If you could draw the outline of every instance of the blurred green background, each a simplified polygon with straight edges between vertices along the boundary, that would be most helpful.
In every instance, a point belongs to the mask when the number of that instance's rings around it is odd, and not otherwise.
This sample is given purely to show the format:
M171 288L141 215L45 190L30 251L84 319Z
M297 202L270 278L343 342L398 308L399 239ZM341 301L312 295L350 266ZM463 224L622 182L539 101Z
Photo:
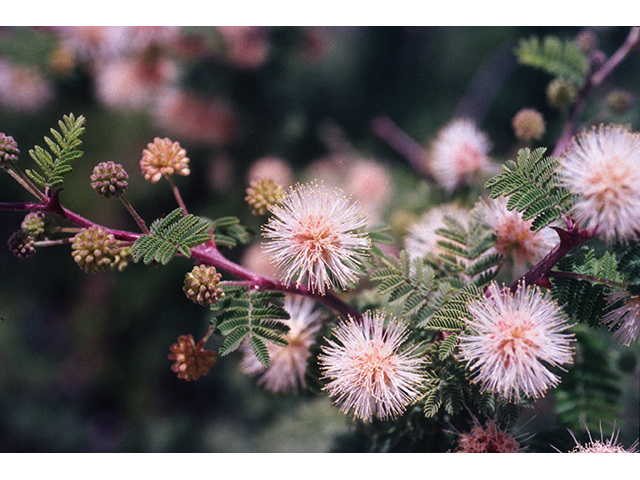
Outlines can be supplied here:
M361 154L386 164L394 174L397 204L411 205L421 185L405 160L371 131L371 120L386 115L423 146L453 116L472 116L492 139L494 158L509 158L515 146L510 120L521 107L535 107L547 117L547 133L541 144L552 147L564 115L548 106L544 92L550 77L541 72L518 66L511 52L520 38L549 34L572 39L582 27L343 27L321 28L276 27L225 32L212 28L134 29L4 27L0 29L0 131L15 138L21 151L20 168L34 168L28 154L68 112L87 117L83 159L74 168L61 195L63 205L86 217L113 228L138 230L119 202L103 200L90 189L88 178L97 163L110 160L123 164L131 176L127 196L147 223L176 207L167 182L145 183L138 166L143 148L157 136L168 136L187 149L193 173L176 179L191 213L213 218L234 214L255 232L260 225L243 203L247 169L260 157L275 156L288 160L299 179L313 161L331 152L325 133L335 131ZM182 283L190 261L179 257L163 267L131 264L121 273L86 274L73 262L68 245L42 249L25 261L0 248L0 451L61 452L241 452L358 450L358 444L334 440L350 431L349 421L323 397L289 397L268 395L238 370L238 356L223 357L207 376L195 382L180 381L170 369L169 348L179 335L192 333L196 340L206 333L207 311L184 298ZM598 115L611 88L625 88L638 98L638 55L628 58L588 103L585 115ZM632 366L620 370L629 386L620 440L627 446L638 436L637 348L630 347ZM200 117L190 108L169 106L159 92L167 86L194 94L209 109ZM627 36L627 28L595 28L603 52L610 55ZM7 175L1 175L0 202L33 200ZM1 239L21 227L22 212L2 212ZM636 103L632 109L614 120L640 127ZM542 430L547 420L543 408L523 431ZM234 261L242 258L242 246L226 252ZM107 70L121 60L132 61L120 70Z

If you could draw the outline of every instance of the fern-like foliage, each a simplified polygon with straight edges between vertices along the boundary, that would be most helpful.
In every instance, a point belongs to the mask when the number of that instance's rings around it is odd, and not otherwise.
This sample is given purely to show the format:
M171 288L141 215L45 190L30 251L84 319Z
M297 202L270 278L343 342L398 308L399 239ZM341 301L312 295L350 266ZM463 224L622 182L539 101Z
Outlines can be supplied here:
M150 228L150 234L141 235L131 247L134 262L142 261L146 264L153 262L158 262L164 265L176 255L178 251L186 257L190 257L192 248L208 241L212 238L208 232L210 224L191 214L184 216L182 208L177 208L166 216L154 221Z
M437 341L431 347L427 355L429 362L426 372L426 376L423 411L426 417L433 417L443 408L450 415L455 415L463 409L465 402L465 397L468 393L469 389L468 373L463 364L450 356L442 359L439 354L440 346Z
M621 406L622 386L625 379L615 368L612 360L608 334L599 336L583 327L576 332L576 353L574 363L570 369L562 375L562 382L553 392L556 404L555 410L561 423L575 431L584 430L585 424L591 432L599 430L601 422L605 424L619 421L623 416L623 410Z
M538 148L532 151L528 147L518 151L517 161L509 160L503 167L503 172L491 178L486 182L485 186L490 192L491 199L501 196L508 197L507 209L521 212L524 220L534 219L531 229L536 232L557 220L568 211L573 195L565 188L559 185L555 172L557 164L557 159L550 157L544 157L545 148Z
M497 254L489 254L489 250L495 243L495 234L478 218L473 215L467 226L463 225L454 218L445 216L443 221L447 227L436 230L437 234L443 238L437 244L441 251L439 255L440 261L444 263L447 275L461 276L467 282L477 286L487 285L495 276L496 268L503 258Z
M626 280L627 290L632 295L640 295L640 243L634 243L632 244L624 245L617 247L618 268Z
M624 277L618 270L618 263L614 255L608 252L598 258L592 248L583 245L579 250L564 257L556 266L557 271L580 275L581 277L556 275L551 275L552 295L563 309L572 319L595 327L599 326L602 318L609 308L609 303L606 296L611 291L611 287L605 282L623 283Z
M589 69L590 63L586 54L581 50L577 44L569 40L562 40L553 36L548 36L543 39L533 36L528 39L521 39L514 53L521 64L540 69L554 76L568 79L580 87L585 84L585 77Z
M44 139L50 151L36 145L29 153L31 157L38 165L42 173L38 173L32 170L26 170L26 174L37 184L50 188L60 188L63 183L63 176L72 171L71 164L81 158L83 153L79 148L82 143L80 137L85 131L85 119L82 115L76 119L72 113L64 116L59 122L60 131L50 128L53 139L45 136Z
M211 309L214 313L211 323L214 327L216 333L225 337L219 349L220 356L228 355L239 348L243 341L247 340L256 357L265 367L269 367L270 359L266 341L282 346L287 345L284 335L288 334L289 328L282 320L289 320L289 314L284 308L284 293L277 292L250 290L239 287L224 287L224 297L218 302L211 305Z
M251 236L248 230L240 222L238 218L231 216L227 216L216 219L210 223L213 230L214 241L217 247L223 246L228 247L235 247L238 243L245 244L250 241Z

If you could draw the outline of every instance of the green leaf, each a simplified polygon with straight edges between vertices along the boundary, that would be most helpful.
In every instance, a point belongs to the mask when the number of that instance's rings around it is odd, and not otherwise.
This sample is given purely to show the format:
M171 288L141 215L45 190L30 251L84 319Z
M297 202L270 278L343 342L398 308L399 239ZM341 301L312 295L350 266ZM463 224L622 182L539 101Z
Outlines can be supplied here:
M547 226L558 219L569 210L573 196L568 190L560 185L556 177L557 158L543 156L547 149L539 148L532 151L527 148L519 150L517 162L510 160L503 165L503 172L491 178L485 183L485 187L490 190L490 197L495 199L500 196L508 197L507 210L515 210L522 213L523 219L533 219L531 230L538 231Z
M155 220L151 225L149 234L142 235L136 240L131 248L134 262L138 262L142 259L145 264L155 261L164 265L174 257L178 251L187 257L191 256L191 248L206 242L212 237L206 231L210 229L210 224L191 214L184 216L182 208L177 208L162 218Z
M63 176L72 171L71 164L83 157L83 152L78 149L82 143L79 138L85 131L85 119L82 115L76 119L71 113L58 122L61 133L52 128L51 133L54 139L43 137L49 149L50 153L40 146L36 146L28 153L42 171L42 175L34 172L26 171L30 178L40 185L49 188L60 188L63 183Z
M249 343L251 347L252 351L256 357L265 368L269 368L270 360L268 350L266 345L261 339L256 336L249 337Z
M568 40L561 40L554 36L548 36L541 40L537 36L533 36L528 39L521 39L514 53L521 64L541 69L554 76L568 79L580 87L584 85L586 76L589 70L590 62L588 57L575 42Z

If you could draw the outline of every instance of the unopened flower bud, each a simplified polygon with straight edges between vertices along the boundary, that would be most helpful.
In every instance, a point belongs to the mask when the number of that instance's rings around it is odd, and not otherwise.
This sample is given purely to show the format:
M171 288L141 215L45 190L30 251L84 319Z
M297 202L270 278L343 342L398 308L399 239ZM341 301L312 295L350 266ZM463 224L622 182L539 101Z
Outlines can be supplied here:
M97 226L93 226L84 229L74 236L72 245L73 257L77 264L87 272L96 272L109 269L117 265L119 249L115 237L104 228Z
M245 190L247 194L245 199L251 208L254 215L265 215L269 207L278 204L284 197L284 188L271 178L260 178L250 181L250 187Z
M531 108L522 109L512 118L512 125L517 139L527 142L533 140L537 140L541 139L545 132L545 122L541 113L536 110Z
M599 47L599 38L593 30L588 29L584 29L576 36L574 41L582 51L589 53Z
M129 177L122 165L110 161L100 163L95 167L91 176L91 185L95 192L107 199L114 197L118 197L124 194L128 185L128 181Z
M634 99L632 94L625 90L614 90L608 94L606 98L607 104L609 108L613 113L620 114L626 113L632 104Z
M12 136L8 136L3 133L0 133L0 168L3 168L10 164L15 163L18 159L19 150L17 147L17 143Z
M178 142L174 142L167 138L161 139L156 137L153 142L148 144L146 149L144 149L140 164L142 172L146 180L152 183L157 183L161 179L163 175L168 176L175 174L186 176L190 174L189 163L189 158L186 157L186 150L182 148Z
M211 367L215 365L217 353L210 350L203 350L206 338L199 341L196 346L192 334L179 336L178 341L170 347L171 354L167 357L175 362L170 368L177 373L178 378L188 381L197 380L199 377L207 374Z
M550 105L559 109L565 109L574 103L577 99L578 89L575 83L563 78L557 78L550 82L546 91L547 97Z
M185 275L184 285L183 289L187 297L193 302L202 306L208 306L220 300L224 293L218 285L222 275L216 271L215 267L211 266L200 265L195 267Z
M35 240L33 236L25 230L20 229L12 234L9 238L7 243L12 253L19 258L26 258L36 253L34 244Z
M31 212L26 215L21 224L21 229L26 231L32 235L36 241L38 240L46 238L48 232L53 222L51 216L43 212Z

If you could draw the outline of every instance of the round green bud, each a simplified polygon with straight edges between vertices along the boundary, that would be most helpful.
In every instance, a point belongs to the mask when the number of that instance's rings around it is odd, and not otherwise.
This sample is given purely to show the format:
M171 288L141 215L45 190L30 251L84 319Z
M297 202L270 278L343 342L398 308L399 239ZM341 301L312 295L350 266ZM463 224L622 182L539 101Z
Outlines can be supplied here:
M12 136L8 136L3 133L0 133L0 168L3 168L11 164L15 163L18 159L19 151L17 147L17 143Z
M100 163L95 167L91 176L91 185L95 192L107 199L113 197L117 197L124 194L128 185L128 181L129 177L122 165L110 161Z
M217 302L224 296L224 293L218 285L222 275L216 271L215 267L211 266L200 265L195 267L185 275L184 285L183 289L187 297L193 302L202 306L207 306Z

